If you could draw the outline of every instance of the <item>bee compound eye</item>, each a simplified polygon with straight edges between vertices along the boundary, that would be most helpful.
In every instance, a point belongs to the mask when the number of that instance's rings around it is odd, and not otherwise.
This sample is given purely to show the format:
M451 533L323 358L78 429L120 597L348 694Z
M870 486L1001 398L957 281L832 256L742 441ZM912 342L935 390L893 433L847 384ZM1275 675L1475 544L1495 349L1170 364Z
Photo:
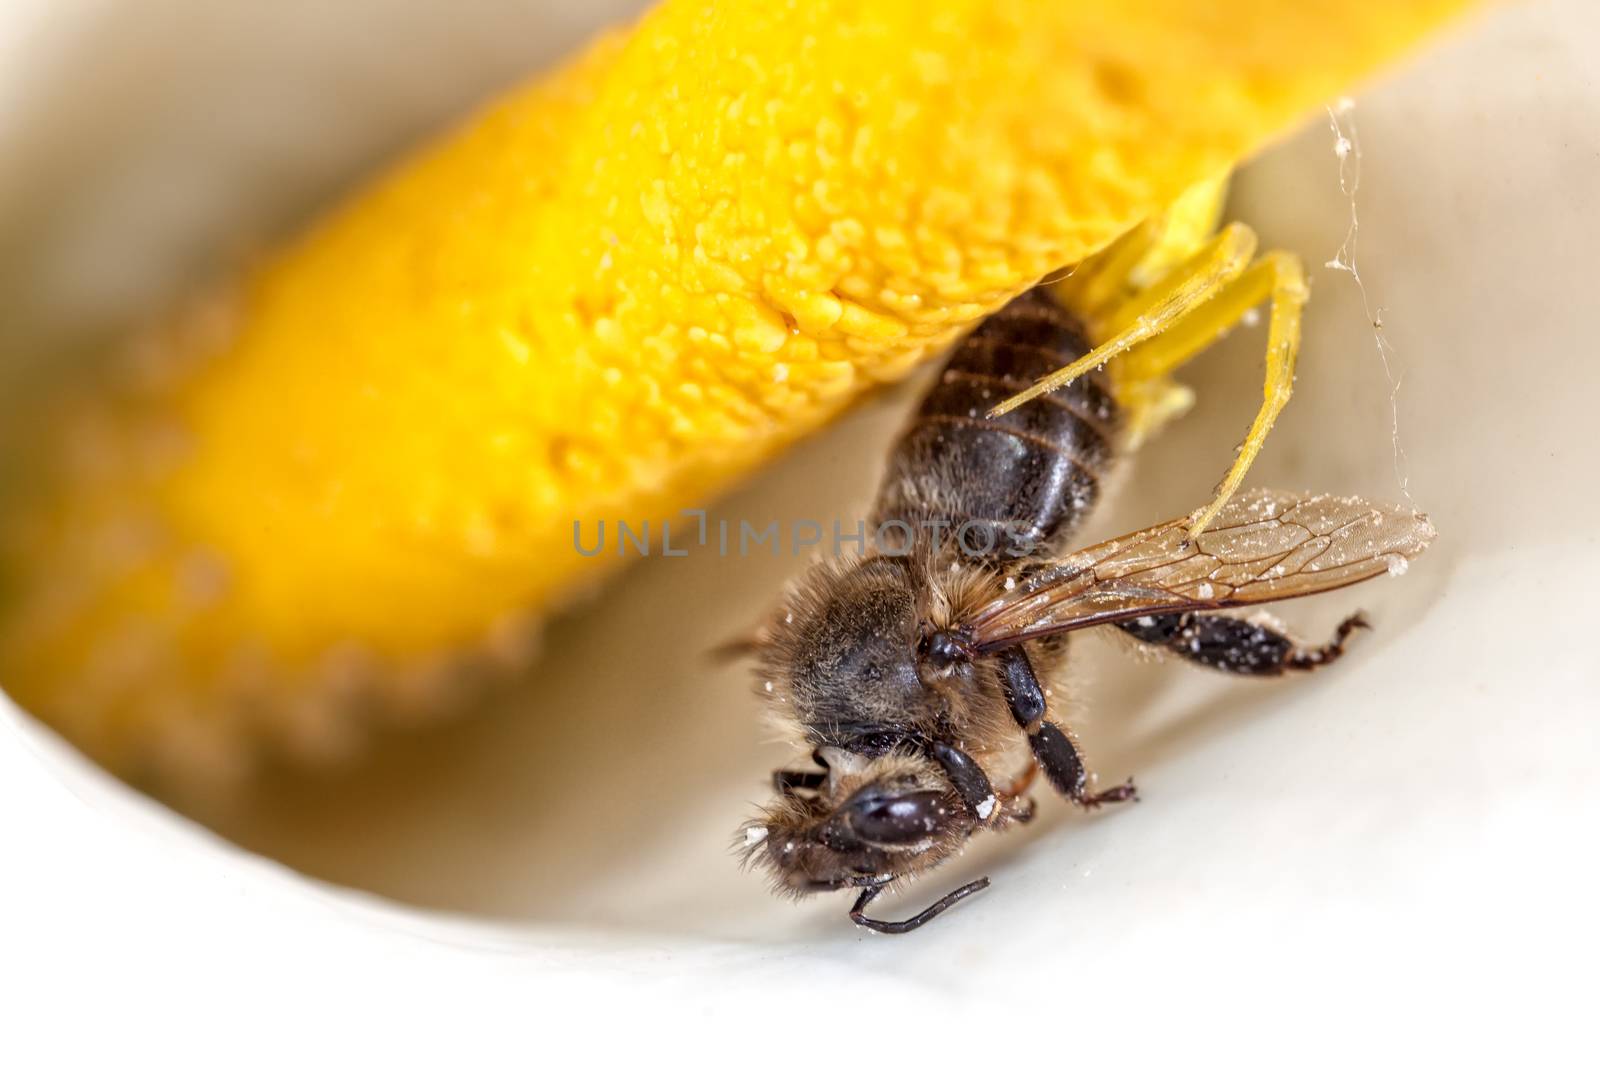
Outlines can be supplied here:
M876 793L853 799L847 807L847 819L856 836L865 842L890 845L915 843L938 833L948 816L948 807L942 793L935 791L919 791L906 793Z

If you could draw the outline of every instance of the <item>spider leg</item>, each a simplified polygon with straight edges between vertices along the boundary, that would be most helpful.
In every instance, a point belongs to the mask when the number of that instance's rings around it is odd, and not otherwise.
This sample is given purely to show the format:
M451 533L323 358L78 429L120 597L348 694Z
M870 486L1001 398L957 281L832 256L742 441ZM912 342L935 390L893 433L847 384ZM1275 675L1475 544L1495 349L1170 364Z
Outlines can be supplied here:
M1202 352L1264 300L1270 304L1262 403L1232 464L1207 505L1190 521L1191 534L1201 533L1239 487L1292 393L1300 340L1301 315L1309 294L1300 260L1288 252L1274 251L1264 254L1207 301L1168 330L1132 352L1112 370L1113 387L1125 403L1135 435L1152 427L1140 425L1160 418L1160 413L1137 401L1140 394L1160 396L1162 388L1172 389L1169 374Z
M1103 366L1112 359L1167 330L1180 319L1212 297L1246 269L1255 253L1256 235L1243 224L1230 224L1195 253L1187 263L1127 303L1109 323L1111 336L1071 364L1044 377L989 410L989 417L998 417Z
M1242 482L1292 392L1300 339L1300 318L1309 293L1298 257L1276 250L1255 260L1256 236L1247 226L1230 224L1168 276L1117 307L1103 320L1108 339L1068 366L1049 375L990 410L990 417L998 416L1125 355L1109 369L1119 402L1123 405L1132 443L1189 406L1188 392L1170 381L1170 374L1200 353L1263 300L1271 301L1263 401L1236 456L1208 504L1196 512L1189 525L1192 535L1203 531Z

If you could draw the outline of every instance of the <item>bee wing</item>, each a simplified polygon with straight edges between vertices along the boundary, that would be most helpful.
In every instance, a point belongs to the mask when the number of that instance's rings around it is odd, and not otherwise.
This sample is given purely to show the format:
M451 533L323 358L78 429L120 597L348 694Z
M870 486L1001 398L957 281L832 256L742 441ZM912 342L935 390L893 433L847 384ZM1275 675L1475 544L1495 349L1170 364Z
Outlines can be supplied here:
M1436 532L1426 516L1404 509L1351 498L1254 489L1235 496L1205 531L1190 541L1186 519L1177 519L1076 552L1020 581L1014 589L980 607L964 624L975 651L982 653L1051 634L1150 615L1245 606L1315 594L1353 584L1384 573L1398 574L1433 541Z

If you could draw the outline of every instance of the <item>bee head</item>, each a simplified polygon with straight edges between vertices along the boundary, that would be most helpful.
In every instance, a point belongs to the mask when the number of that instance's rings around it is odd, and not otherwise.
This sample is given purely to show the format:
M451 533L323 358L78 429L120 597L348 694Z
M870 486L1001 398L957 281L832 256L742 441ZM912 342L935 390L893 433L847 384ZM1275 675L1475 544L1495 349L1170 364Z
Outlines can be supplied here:
M794 895L865 885L926 872L959 850L977 823L936 765L921 757L896 753L870 758L826 747L817 754L829 765L826 779L818 788L787 788L742 829L738 842L747 863L765 868L779 891Z

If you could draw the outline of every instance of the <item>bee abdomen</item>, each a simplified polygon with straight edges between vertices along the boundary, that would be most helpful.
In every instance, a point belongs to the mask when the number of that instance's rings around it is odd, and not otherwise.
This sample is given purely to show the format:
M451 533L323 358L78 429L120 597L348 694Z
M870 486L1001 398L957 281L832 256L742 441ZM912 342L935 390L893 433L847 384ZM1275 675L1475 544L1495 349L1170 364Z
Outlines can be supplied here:
M947 541L961 531L962 551L982 555L1020 555L1058 547L1098 500L1101 478L1113 462L1118 416L1115 400L1096 373L994 420L986 419L987 409L1085 353L1090 348L1076 322L1041 289L1035 288L989 318L953 351L938 382L928 393L891 454L876 511L877 522L905 521L920 535L937 522Z

